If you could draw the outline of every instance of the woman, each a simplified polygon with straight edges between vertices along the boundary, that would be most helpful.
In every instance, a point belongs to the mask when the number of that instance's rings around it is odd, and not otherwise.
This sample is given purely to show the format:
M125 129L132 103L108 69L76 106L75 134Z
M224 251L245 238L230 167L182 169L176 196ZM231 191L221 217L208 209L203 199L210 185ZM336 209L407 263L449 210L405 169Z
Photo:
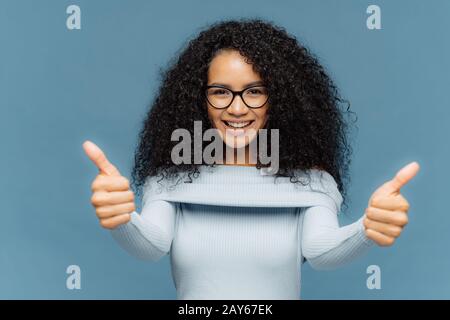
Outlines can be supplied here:
M315 57L283 29L261 20L243 20L216 23L200 33L196 39L192 40L166 73L158 94L144 122L133 170L133 181L137 192L144 187L142 214L135 212L134 194L128 181L92 142L86 141L83 146L87 154L101 171L92 184L93 195L91 201L103 227L109 229L120 245L137 257L154 261L169 253L178 299L298 299L300 294L300 266L306 259L315 269L332 269L350 261L366 252L374 242L382 246L392 245L406 224L409 204L399 191L418 171L418 164L414 162L399 171L397 175L374 192L362 217L350 225L339 227L337 216L345 199L346 179L349 164L350 148L347 142L347 123L339 105L341 101L336 88ZM202 133L209 129L216 130L226 153L214 152L216 163L193 162L194 141L187 141L193 147L181 163L174 161L176 142L172 134L180 128L195 138L194 121L202 123ZM268 174L262 171L269 164L261 162L261 154L251 149L251 144L260 139L259 129L268 129L271 136L278 135L278 140L269 139L269 151L278 150L276 173ZM208 143L202 140L202 151Z

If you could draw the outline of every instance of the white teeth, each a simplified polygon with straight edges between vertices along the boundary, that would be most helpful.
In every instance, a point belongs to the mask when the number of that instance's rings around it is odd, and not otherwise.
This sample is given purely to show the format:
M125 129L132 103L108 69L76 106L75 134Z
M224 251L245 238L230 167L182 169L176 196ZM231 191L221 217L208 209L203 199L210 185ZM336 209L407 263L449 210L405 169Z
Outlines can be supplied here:
M242 128L246 126L251 122L249 121L247 122L238 122L240 123L234 122L226 122L228 125L229 126L237 128Z

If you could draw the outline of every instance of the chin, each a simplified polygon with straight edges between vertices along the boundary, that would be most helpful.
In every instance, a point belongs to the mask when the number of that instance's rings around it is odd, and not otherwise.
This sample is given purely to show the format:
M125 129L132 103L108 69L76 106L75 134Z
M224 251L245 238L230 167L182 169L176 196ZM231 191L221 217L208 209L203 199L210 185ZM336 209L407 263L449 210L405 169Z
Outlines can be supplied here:
M230 139L226 139L225 138L224 143L230 148L238 149L243 148L250 144L250 142L245 143L243 140L238 141L237 139L233 142L232 138Z
M220 131L220 136L221 134L222 139L227 146L231 148L238 149L243 148L247 146L253 141L256 139L256 133L250 136L251 137L245 136L224 136L227 134L224 132Z

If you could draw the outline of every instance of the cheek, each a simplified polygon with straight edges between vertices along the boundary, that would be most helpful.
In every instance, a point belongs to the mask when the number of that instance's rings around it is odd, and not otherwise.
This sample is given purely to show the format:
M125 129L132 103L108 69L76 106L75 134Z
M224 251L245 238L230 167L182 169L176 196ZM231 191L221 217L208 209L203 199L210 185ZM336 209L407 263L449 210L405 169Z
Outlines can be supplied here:
M215 127L215 124L219 122L220 120L220 113L216 112L214 111L216 110L210 110L212 109L208 108L208 117L212 125Z
M263 109L265 110L258 110L257 114L256 114L258 119L259 125L260 123L260 128L264 127L267 121L268 117L267 108Z

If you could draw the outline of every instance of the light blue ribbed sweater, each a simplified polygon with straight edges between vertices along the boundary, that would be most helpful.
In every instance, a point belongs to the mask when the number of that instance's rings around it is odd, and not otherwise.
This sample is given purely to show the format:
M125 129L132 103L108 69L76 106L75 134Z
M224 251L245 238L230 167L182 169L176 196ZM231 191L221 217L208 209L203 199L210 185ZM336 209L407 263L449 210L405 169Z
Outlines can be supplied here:
M200 177L192 179L192 183L180 183L173 188L174 180L158 183L155 177L148 178L144 187L142 213L131 213L131 221L111 231L114 238L124 249L138 258L154 261L169 253L172 271L178 299L300 299L301 266L305 259L316 269L332 269L349 262L367 251L374 242L365 236L362 218L344 227L339 227L338 219L342 198L333 177L325 171L311 170L310 183L305 186L291 183L288 178L263 175L261 170L248 166L231 166L219 165L214 167L200 166Z

